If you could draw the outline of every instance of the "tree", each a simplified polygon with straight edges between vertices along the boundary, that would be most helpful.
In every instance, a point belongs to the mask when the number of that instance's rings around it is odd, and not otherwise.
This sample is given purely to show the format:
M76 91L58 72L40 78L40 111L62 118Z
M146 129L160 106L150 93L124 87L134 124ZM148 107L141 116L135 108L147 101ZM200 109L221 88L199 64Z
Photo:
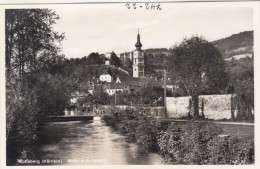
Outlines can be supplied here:
M93 91L93 96L90 96L89 98L91 102L92 105L97 105L99 104L104 105L109 104L113 101L112 100L109 95L105 92L102 86L95 86L94 93Z
M168 66L170 74L179 86L184 86L187 91L192 98L192 111L194 118L198 118L199 116L198 95L207 93L208 94L214 94L222 92L226 87L228 83L228 76L224 69L225 63L219 51L210 43L202 37L194 36L188 39L186 37L179 45L172 47L171 51L173 55L169 57Z
M117 57L117 56L113 51L110 58L110 64L115 66L120 67L121 65L121 61L119 57Z
M98 54L100 53L94 53L94 52L90 54L87 58L88 59L86 59L89 65L98 64L99 65L103 63L103 58Z
M124 60L123 65L123 67L128 70L128 69L132 69L132 64L133 64L130 58L128 57Z
M6 16L5 20L6 32L5 37L6 49L5 53L6 63L6 121L7 152L11 154L7 154L7 162L11 159L17 159L20 150L25 144L29 144L36 140L40 122L42 118L51 115L61 114L69 100L69 93L71 92L72 84L65 76L61 76L61 66L64 60L64 55L61 54L61 46L60 42L65 38L64 34L60 34L53 29L53 26L60 17L53 11L48 9L9 9L5 11Z
M230 79L230 85L234 90L230 91L236 95L234 99L236 108L238 110L237 115L237 120L248 120L253 121L254 119L253 113L254 107L254 72L253 59L248 57L237 60L232 60L228 62L228 66L227 68L229 73Z
M21 77L26 73L30 73L49 64L41 64L54 59L56 59L59 54L61 48L58 44L65 38L64 34L60 34L53 30L53 26L60 17L53 11L48 9L9 9L5 10L6 18L5 22L6 30L6 35L5 39L6 45L6 54L5 52L7 76L10 71L13 71Z

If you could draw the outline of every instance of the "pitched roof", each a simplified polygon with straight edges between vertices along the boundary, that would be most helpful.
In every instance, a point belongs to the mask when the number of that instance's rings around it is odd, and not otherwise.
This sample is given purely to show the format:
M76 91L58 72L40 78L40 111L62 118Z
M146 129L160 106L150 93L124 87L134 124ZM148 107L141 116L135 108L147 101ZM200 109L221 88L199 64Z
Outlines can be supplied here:
M116 83L112 82L112 83L105 85L105 87L103 88L108 89L124 89L125 87L125 85L120 83Z
M108 72L107 70L104 70L100 76L103 75L107 75L107 74L111 76Z
M133 77L125 75L121 76L123 75L119 76L119 78L122 84L124 84L130 86L141 86L148 85L157 84L157 83L154 79L148 78L141 78Z

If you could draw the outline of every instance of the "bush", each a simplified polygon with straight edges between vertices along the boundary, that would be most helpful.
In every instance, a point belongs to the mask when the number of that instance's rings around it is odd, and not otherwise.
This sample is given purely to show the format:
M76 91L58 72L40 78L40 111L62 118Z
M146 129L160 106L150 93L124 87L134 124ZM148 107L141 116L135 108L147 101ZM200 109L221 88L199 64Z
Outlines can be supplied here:
M237 136L235 137L226 137L222 138L220 137L216 137L209 142L208 146L210 159L209 163L212 164L253 164L254 162L254 144L253 139L244 138Z
M244 164L250 164L254 163L254 143L253 139L238 137L223 135L223 130L211 123L202 122L198 123L190 121L186 123L178 122L169 124L169 123L165 121L159 122L155 119L151 117L147 111L143 109L136 110L132 109L128 109L126 110L114 110L112 115L103 117L107 124L115 127L125 134L131 139L142 145L148 151L159 151L163 157L166 164Z
M138 143L143 145L147 151L150 150L158 150L157 138L159 135L160 124L154 119L150 117L150 115L147 111L142 109L136 110L131 109L128 109L124 110L117 110L113 111L116 112L111 116L107 116L103 117L104 121L109 125L113 126L119 129L123 134L127 135L129 139L137 142Z
M222 130L211 124L205 123L189 123L185 124L181 123L172 123L166 131L162 132L158 140L159 147L166 163L181 164L204 164L208 163L207 147L207 143L213 138L222 132Z
M254 163L254 144L252 139L248 140L247 138L219 135L223 133L221 129L212 124L206 123L196 123L178 124L172 123L166 131L162 132L158 140L159 147L162 154L166 163L175 164L250 164Z

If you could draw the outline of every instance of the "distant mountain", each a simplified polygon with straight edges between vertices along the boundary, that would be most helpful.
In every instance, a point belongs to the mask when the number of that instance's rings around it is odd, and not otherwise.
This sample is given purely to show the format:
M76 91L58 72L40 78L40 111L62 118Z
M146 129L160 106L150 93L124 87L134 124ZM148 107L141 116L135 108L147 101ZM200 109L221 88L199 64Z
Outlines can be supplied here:
M226 60L230 60L233 56L235 60L236 59L239 59L247 56L252 57L253 55L253 31L246 31L235 34L234 34L228 37L211 42L219 49L222 54L224 59ZM152 48L148 49L143 50L146 54L147 55L159 56L168 56L171 54L169 49L165 48Z
M158 55L162 54L166 56L170 55L172 53L168 50L170 49L164 48L148 48L150 49L145 49L144 52L148 55L150 54L155 55L153 56L160 54Z
M220 51L222 54L224 59L233 58L231 57L237 56L241 56L243 55L248 56L253 55L253 31L244 31L246 32L241 32L237 34L234 34L229 37L228 37L218 40L212 42Z

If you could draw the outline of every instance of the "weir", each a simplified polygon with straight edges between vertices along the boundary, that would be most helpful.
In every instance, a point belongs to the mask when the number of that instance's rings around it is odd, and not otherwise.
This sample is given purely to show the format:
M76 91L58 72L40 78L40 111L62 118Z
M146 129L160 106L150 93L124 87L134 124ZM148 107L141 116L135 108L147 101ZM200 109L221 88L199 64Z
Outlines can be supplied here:
M42 121L46 122L56 122L71 121L82 121L93 120L95 116L93 115L86 115L82 116L56 116L48 117Z

